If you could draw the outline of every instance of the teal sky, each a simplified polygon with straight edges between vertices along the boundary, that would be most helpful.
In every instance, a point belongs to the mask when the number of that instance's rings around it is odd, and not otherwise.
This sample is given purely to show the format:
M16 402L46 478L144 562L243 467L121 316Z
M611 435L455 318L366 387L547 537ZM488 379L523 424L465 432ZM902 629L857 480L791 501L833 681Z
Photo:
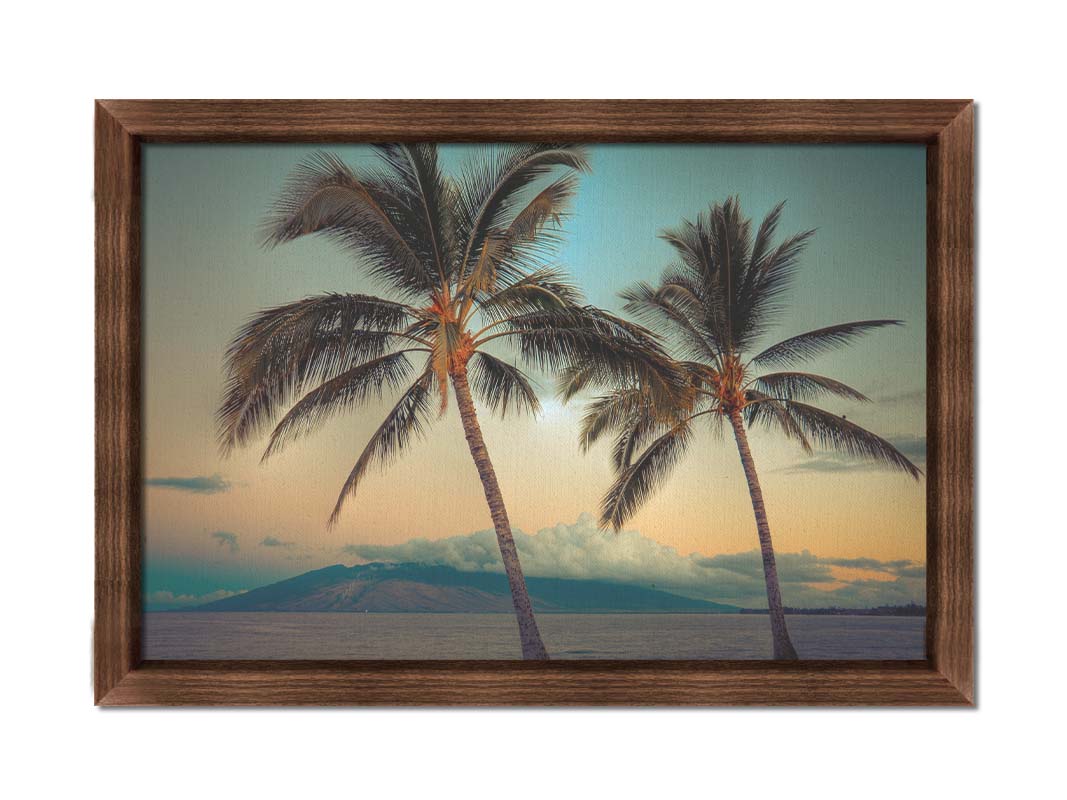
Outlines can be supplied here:
M352 546L397 545L416 536L434 541L490 527L487 510L453 413L440 422L428 440L364 488L336 531L325 531L325 519L357 453L385 407L373 405L335 421L262 467L257 446L222 461L215 450L213 416L221 391L222 351L240 323L259 309L325 291L374 292L349 255L314 237L267 252L256 245L257 226L291 169L316 148L300 145L146 145L143 156L145 316L145 475L158 482L146 488L147 591L189 596L242 589L349 557ZM654 280L673 256L657 234L730 195L739 195L745 213L757 222L780 200L788 201L778 234L817 228L800 266L790 305L771 335L776 339L837 322L888 317L903 319L906 327L874 333L850 348L811 364L811 370L848 382L877 402L839 410L921 457L925 441L925 151L918 145L598 145L590 148L591 174L583 175L558 258L595 304L619 312L618 291L636 280ZM811 551L821 557L925 560L924 487L891 473L846 465L826 453L807 460L796 450L757 433L752 444L765 486L778 548L784 552ZM543 418L510 423L482 419L514 525L530 534L592 513L610 478L605 451L581 457L574 443L580 410L547 403ZM755 546L751 514L735 452L710 438L682 464L671 484L633 520L632 530L683 555L738 553ZM471 147L445 144L441 150L445 170L454 173ZM330 146L356 167L372 157L365 146ZM181 481L218 476L216 488L194 491Z

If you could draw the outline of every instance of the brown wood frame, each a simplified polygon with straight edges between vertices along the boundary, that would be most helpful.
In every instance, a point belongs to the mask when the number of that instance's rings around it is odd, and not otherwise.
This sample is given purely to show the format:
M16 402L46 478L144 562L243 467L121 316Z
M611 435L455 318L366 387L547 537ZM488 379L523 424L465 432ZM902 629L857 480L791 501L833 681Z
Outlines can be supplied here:
M971 101L246 101L98 101L95 117L96 267L96 560L94 661L95 703L106 706L171 705L974 705L973 480L973 175L974 107ZM141 658L142 481L141 466L141 247L140 144L146 142L341 142L402 140L465 141L552 140L604 142L913 142L927 147L928 498L927 659L901 662L574 662L146 661Z

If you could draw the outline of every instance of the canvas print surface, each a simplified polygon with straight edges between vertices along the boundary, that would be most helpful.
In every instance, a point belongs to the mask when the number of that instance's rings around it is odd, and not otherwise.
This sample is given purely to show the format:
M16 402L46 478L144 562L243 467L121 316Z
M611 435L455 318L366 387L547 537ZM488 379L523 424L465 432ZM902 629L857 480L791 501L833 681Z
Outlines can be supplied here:
M424 145L146 145L143 150L145 658L164 659L914 659L925 657L925 149L917 145Z

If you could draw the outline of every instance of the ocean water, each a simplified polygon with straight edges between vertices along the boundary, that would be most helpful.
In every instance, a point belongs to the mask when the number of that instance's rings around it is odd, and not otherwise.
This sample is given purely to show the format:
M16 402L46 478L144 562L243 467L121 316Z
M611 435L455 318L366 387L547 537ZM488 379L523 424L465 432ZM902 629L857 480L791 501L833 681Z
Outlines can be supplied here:
M231 613L157 612L144 614L143 654L146 659L413 659L422 660L511 659L520 657L516 620L509 614L327 613ZM771 657L769 622L765 615L713 614L540 614L537 619L545 644L554 659L767 659ZM786 617L791 637L801 659L924 659L924 617L807 616L797 615Z

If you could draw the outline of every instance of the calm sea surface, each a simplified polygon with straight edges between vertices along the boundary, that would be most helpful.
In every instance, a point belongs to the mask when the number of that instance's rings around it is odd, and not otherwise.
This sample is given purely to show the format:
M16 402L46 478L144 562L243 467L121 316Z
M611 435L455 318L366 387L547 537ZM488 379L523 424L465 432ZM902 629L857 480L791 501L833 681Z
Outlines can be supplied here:
M231 613L159 612L144 614L144 658L153 659L506 659L520 657L515 619L507 614L325 613ZM551 657L569 659L762 659L772 657L769 625L766 615L706 614L540 614L537 621ZM924 619L920 617L788 616L787 623L799 656L805 659L922 659L924 655Z

